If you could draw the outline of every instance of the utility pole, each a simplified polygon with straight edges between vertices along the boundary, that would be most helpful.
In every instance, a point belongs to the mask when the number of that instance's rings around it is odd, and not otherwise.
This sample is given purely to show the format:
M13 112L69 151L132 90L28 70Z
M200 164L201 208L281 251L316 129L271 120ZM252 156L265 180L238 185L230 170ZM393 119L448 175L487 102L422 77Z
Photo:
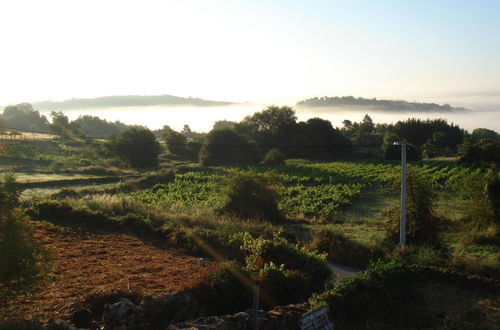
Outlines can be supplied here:
M260 290L259 285L256 281L254 288L253 302L252 315L252 329L254 330L258 330L259 328L259 292Z
M407 188L406 165L406 144L401 144L401 201L401 205L400 228L400 243L401 247L406 247L406 222L407 214L406 210Z

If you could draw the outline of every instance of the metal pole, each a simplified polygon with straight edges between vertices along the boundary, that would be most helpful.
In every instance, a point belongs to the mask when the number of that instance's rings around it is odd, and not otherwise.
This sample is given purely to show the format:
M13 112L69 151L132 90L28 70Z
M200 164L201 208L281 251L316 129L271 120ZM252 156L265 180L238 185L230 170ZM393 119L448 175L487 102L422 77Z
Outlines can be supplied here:
M400 243L401 247L406 247L406 220L407 214L406 209L407 189L406 166L406 144L402 144L402 156L401 160L402 164L401 180L401 206L400 229Z
M256 282L254 289L253 302L252 318L253 326L253 330L258 330L259 328L258 318L259 308L259 286Z

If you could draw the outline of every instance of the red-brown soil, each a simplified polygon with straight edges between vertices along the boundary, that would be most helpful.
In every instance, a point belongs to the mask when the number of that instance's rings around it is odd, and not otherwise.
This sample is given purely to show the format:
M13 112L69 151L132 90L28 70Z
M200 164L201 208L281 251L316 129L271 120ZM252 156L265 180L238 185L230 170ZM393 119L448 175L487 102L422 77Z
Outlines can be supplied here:
M182 251L164 247L123 233L98 232L82 230L35 222L35 237L45 242L45 245L53 251L54 266L50 275L52 280L47 282L33 296L17 298L6 306L0 306L0 314L9 319L29 319L45 321L51 318L60 318L68 320L74 308L83 304L89 296L102 295L120 291L140 296L147 295L158 296L176 292L191 287L204 280L209 273L216 271L217 267L216 262L185 255Z

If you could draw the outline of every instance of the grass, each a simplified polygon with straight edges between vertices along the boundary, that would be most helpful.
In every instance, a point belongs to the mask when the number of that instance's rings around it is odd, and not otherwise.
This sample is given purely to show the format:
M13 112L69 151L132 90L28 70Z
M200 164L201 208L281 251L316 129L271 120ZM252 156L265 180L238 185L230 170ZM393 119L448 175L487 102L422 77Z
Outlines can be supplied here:
M10 174L12 174L16 177L16 181L20 183L41 182L47 182L59 180L88 179L102 177L98 175L79 174L63 173L50 174L46 173L38 173L14 172Z

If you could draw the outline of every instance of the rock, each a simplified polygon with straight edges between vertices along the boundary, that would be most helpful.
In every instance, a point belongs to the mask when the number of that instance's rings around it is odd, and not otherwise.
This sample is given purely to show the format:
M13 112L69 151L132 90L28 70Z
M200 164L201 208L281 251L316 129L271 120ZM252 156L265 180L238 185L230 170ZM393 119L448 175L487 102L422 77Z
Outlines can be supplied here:
M104 329L109 330L138 330L143 329L143 311L141 307L136 305L126 298L120 298L118 302L110 304L105 304L104 311L102 319L103 319Z
M43 327L47 330L69 330L70 328L71 327L62 320L58 319L50 319L48 324L47 324Z
M80 328L89 328L91 327L92 317L92 312L88 309L83 308L78 310L74 311L71 317L71 321L74 325L75 327Z

